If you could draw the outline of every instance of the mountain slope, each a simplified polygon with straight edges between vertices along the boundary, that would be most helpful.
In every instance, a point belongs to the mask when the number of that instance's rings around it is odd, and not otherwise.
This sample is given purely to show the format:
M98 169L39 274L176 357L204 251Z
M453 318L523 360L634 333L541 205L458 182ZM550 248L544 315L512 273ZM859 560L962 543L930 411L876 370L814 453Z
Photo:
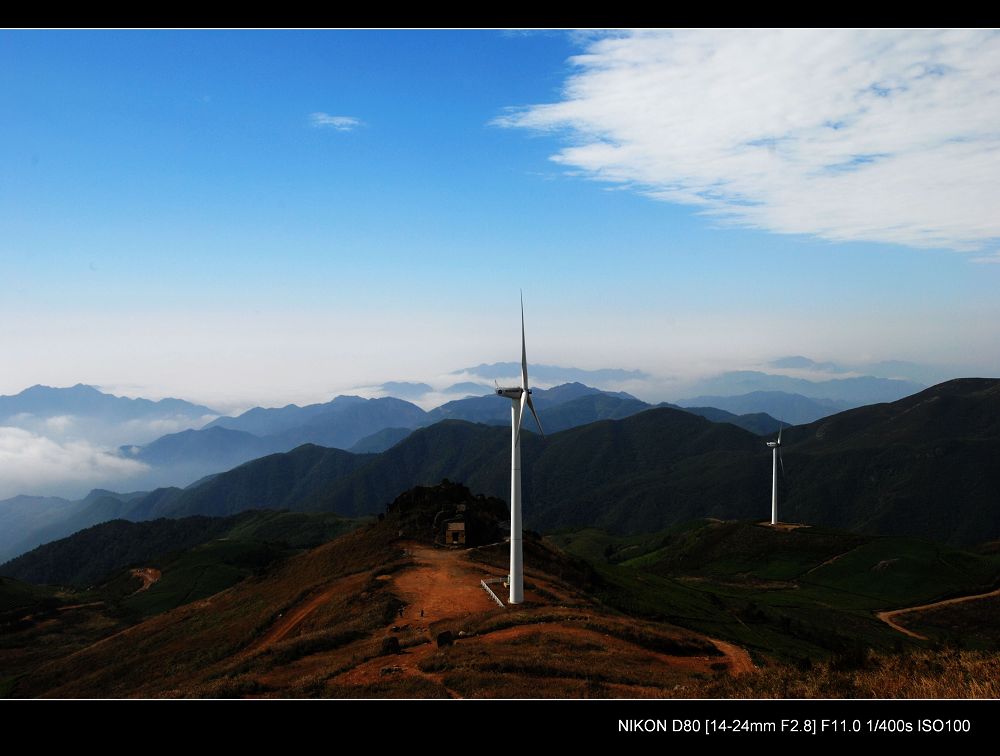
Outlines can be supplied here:
M362 403L353 403L320 415L301 426L267 437L285 449L308 443L343 449L349 448L359 440L385 428L392 427L414 428L426 422L426 413L412 403L391 397L368 399Z
M248 511L232 517L216 518L203 516L135 522L112 520L80 531L68 537L43 545L0 566L0 575L36 584L91 586L112 571L131 566L159 566L173 554L219 538L280 542L283 546L297 548L317 546L357 526L358 522L327 513L315 514L263 511Z
M360 454L380 453L391 447L412 433L412 429L406 428L395 428L389 427L361 439L348 449L351 453Z
M245 432L215 426L201 430L188 430L164 436L143 447L124 447L119 451L124 455L153 466L164 467L175 467L219 470L228 469L251 458L264 455L276 451L274 444L269 441Z
M785 429L784 463L787 475L779 491L779 513L783 520L808 522L871 533L918 535L962 545L1000 537L1000 469L993 462L1000 453L1000 381L952 381L895 403L851 410L806 426ZM762 438L728 424L713 423L684 411L657 407L614 421L601 421L540 437L526 424L522 444L526 525L543 530L595 524L620 533L651 531L695 517L763 518L769 510L770 460ZM186 494L183 511L173 502L157 510L158 514L232 513L249 505L335 511L347 515L376 513L401 490L448 478L505 499L509 488L509 428L447 421L416 431L382 454L356 458L344 452L331 467L318 468L292 488L290 472L277 475L255 462L239 468L240 485L227 473ZM297 452L325 459L326 452L315 449ZM267 465L290 464L281 454ZM266 500L252 492L272 490Z
M526 428L522 437L526 521L535 528L597 523L626 533L659 528L690 516L749 514L766 492L768 469L752 460L765 457L760 438L729 424L716 424L685 411L657 407L618 421L605 421L554 433L544 440ZM223 516L253 508L331 511L350 516L377 513L401 491L416 485L431 485L444 478L460 481L487 494L506 499L509 488L509 428L445 420L415 432L382 454L360 455L308 445L252 461L185 491L168 490L152 492L159 502L140 499L130 505L132 513L145 517L202 515Z
M412 497L407 507L395 501L383 520L305 552L282 559L267 549L228 558L241 583L220 575L216 592L195 591L196 600L171 605L142 621L129 620L130 614L92 605L50 612L40 624L34 616L15 615L21 626L4 640L14 694L20 697L238 697L243 696L338 697L625 696L677 695L708 674L750 668L749 658L738 649L664 622L650 622L609 611L589 596L595 574L587 565L529 536L526 540L526 604L509 610L499 609L480 587L480 580L502 576L503 548L433 549L430 524L444 509L432 494ZM213 552L247 547L243 542L212 541L183 554L150 590L127 596L119 605L126 609L145 603L173 573L191 582L201 554L208 551L204 566L226 567ZM465 492L465 515L484 516L494 503ZM64 634L39 644L47 629L74 625L87 629L69 642ZM9 592L21 605L45 601L43 595L15 584ZM258 567L247 577L247 558Z
M960 545L980 542L1000 536L1000 433L1000 381L993 379L963 379L947 382L897 402L856 409L785 431L786 502L781 511L784 519L859 529L864 532L921 535Z
M727 411L713 407L705 406L677 407L667 403L658 406L674 407L700 416L717 423L730 423L757 435L769 435L777 433L780 427L787 426L787 422L783 423L772 416L764 412L737 415Z
M196 487L185 490L174 496L146 507L145 517L181 517L193 515L227 516L249 509L306 509L302 504L333 481L346 479L353 472L371 459L370 455L356 455L340 450L304 444L290 452L270 455L221 474ZM374 512L370 506L363 514Z
M56 497L39 497L22 495L0 501L0 561L5 561L12 556L17 554L19 546L26 541L30 544L27 548L32 548L43 540L32 541L32 534L67 518L81 506L78 502Z

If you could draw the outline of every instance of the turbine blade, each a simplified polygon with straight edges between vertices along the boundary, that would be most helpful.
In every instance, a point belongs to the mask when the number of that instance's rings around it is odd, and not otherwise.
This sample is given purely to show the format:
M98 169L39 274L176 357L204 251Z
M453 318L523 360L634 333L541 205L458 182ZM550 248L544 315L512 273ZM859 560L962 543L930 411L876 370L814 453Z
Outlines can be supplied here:
M521 396L520 403L520 410L518 414L518 421L515 433L515 444L519 442L520 431L523 424L523 419L525 406L528 400L528 396L527 391L524 391Z
M536 411L533 404L530 394L525 393L524 396L527 396L527 405L531 412L538 426L540 432L543 438L545 437L545 434Z
M785 472L783 464L783 457L779 445L778 450L778 456L779 464L781 471L782 479L785 480Z
M522 331L522 359L521 363L522 373L522 387L526 393L528 390L528 376L526 355L524 321L523 304L523 292L521 295L521 309Z
M779 430L778 439L777 439L779 446L781 442L781 436L783 428L783 424L780 420L779 423Z

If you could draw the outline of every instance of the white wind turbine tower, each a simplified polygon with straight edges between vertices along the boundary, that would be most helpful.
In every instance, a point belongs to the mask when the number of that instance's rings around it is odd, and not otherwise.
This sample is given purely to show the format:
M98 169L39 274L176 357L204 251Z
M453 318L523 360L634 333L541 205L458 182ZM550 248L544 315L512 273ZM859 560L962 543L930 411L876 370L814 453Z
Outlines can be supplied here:
M528 381L524 329L523 294L521 301L522 339L521 385L517 387L497 387L496 394L512 400L512 447L511 470L511 514L509 600L510 605L523 603L523 566L522 543L521 498L520 430L525 406L531 411L544 438L544 433L532 401Z
M781 435L783 427L779 420L779 432L776 440L767 442L767 446L772 449L773 458L772 481L772 495L771 522L772 526L777 524L777 502L778 466L780 462L783 476L784 475L783 462L780 451L781 441Z

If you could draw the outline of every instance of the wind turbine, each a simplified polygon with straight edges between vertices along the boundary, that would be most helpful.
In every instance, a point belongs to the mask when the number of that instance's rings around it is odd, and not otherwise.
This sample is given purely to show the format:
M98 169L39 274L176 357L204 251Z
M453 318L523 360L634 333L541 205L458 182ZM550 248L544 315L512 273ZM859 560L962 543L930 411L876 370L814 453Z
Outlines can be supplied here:
M781 436L783 425L779 422L779 432L776 440L767 442L767 446L772 449L773 459L772 482L772 494L771 525L777 525L777 502L778 465L781 464L782 475L784 475L783 462L780 451L781 441Z
M497 387L496 394L511 399L512 405L511 502L510 566L509 583L509 604L519 604L523 602L523 565L522 542L521 503L520 432L525 406L530 410L544 438L544 433L531 398L531 391L528 385L528 378L524 331L523 294L521 300L522 342L521 385L517 387Z

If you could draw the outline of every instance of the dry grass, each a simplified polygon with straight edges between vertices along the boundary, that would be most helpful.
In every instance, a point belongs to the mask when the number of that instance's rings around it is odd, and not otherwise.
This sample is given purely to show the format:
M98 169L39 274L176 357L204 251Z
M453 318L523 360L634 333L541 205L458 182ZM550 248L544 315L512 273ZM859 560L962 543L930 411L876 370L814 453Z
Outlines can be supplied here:
M808 669L785 665L775 665L738 677L719 677L704 684L698 692L700 696L718 698L981 698L991 699L1000 697L1000 654L953 650L921 650L893 655L867 654L855 664L845 665L838 659L813 665Z

